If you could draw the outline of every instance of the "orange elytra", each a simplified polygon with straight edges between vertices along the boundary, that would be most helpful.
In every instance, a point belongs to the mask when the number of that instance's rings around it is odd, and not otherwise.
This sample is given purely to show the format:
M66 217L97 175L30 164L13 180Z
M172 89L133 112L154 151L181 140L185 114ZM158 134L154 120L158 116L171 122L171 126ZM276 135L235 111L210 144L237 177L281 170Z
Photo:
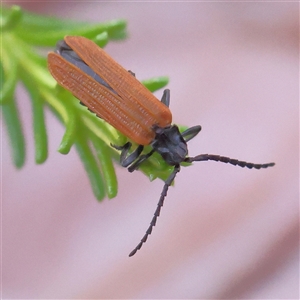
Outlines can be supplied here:
M69 90L85 105L98 116L106 121L119 131L138 144L147 145L151 143L156 136L152 128L153 123L161 127L166 127L170 125L172 121L172 117L171 112L168 107L161 102L134 77L131 73L127 71L110 57L107 53L90 40L83 37L67 36L64 40L68 47L74 51L82 61L98 74L105 82L109 83L110 89L104 86L86 73L78 66L74 63L75 59L65 53L70 52L65 44L58 49L58 53L48 53L48 66L52 75L60 85Z

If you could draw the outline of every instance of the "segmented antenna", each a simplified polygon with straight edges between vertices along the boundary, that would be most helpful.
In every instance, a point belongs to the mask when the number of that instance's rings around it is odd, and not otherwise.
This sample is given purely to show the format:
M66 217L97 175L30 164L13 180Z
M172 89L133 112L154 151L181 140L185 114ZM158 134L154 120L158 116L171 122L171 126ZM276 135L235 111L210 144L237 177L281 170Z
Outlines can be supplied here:
M147 230L145 234L138 245L130 252L129 257L133 256L142 246L147 240L148 237L151 233L153 228L156 224L157 219L160 214L161 209L164 203L165 198L169 187L172 183L177 174L180 170L180 165L176 165L173 171L170 175L165 182L161 195L159 200L153 217Z
M266 168L271 167L275 165L275 163L257 164L252 163L238 160L236 159L230 159L232 158L217 155L207 154L203 154L193 157L188 157L183 161L187 162L204 161L212 160L218 162L228 163L233 165L235 166L239 166L243 168L246 167L250 169L254 168L257 169Z
M160 214L161 209L164 203L165 198L169 187L172 183L176 176L176 175L180 170L180 165L176 165L172 173L165 182L158 204L153 217L147 230L145 234L138 245L130 252L129 257L133 256L137 251L141 249L142 245L147 241L148 237L152 232L153 228L156 224L157 219ZM183 160L189 163L197 161L203 161L214 160L212 161L227 163L244 168L245 167L251 169L253 168L258 169L271 167L275 165L275 163L257 164L247 162L222 156L209 154L203 154L193 157L188 157Z

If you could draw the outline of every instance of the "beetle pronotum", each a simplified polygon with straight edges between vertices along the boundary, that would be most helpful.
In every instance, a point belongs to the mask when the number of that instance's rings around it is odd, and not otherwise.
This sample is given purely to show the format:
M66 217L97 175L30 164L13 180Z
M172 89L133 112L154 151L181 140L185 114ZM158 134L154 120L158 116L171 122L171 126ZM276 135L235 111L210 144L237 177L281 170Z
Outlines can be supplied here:
M274 166L274 163L256 164L211 154L201 154L194 157L188 157L187 142L196 136L201 131L201 125L194 126L180 133L178 127L172 123L172 115L169 109L170 97L170 91L166 88L160 101L137 80L132 72L126 70L111 58L108 54L89 39L77 36L66 36L63 41L58 42L56 51L48 53L48 67L52 75L60 85L67 89L86 106L99 117L106 121L134 142L139 145L132 153L128 154L132 144L128 142L121 146L111 145L121 151L120 160L121 165L132 172L155 152L159 153L168 164L175 167L165 182L155 213L145 234L139 243L128 256L133 256L142 246L146 241L156 223L158 217L169 187L180 170L180 163L185 162L205 161L209 160L218 161L242 167L259 169ZM141 154L145 145L152 145L152 150L146 154Z

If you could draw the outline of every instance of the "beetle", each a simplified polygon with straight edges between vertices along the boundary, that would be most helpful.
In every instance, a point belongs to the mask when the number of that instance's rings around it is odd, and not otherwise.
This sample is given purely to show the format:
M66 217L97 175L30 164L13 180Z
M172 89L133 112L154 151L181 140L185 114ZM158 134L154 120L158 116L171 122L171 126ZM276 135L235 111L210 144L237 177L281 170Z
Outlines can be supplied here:
M170 89L165 89L160 101L135 78L135 74L126 70L114 60L103 50L92 41L84 37L76 36L66 36L63 41L58 42L55 52L48 53L48 69L58 84L67 89L86 106L99 117L103 119L138 145L136 149L129 154L132 144L128 142L121 146L115 145L110 145L120 151L120 164L131 172L135 170L155 152L159 153L168 164L174 167L173 171L165 181L154 215L144 236L135 248L130 252L129 256L133 256L144 244L155 226L169 188L180 169L181 163L185 162L190 163L198 161L206 161L211 160L231 164L237 166L258 169L272 167L275 163L256 164L222 156L209 154L201 154L194 157L188 157L187 142L196 136L202 128L198 125L189 128L181 133L176 125L172 123L172 115L169 108L170 100ZM142 154L145 145L151 145L152 149L147 154Z

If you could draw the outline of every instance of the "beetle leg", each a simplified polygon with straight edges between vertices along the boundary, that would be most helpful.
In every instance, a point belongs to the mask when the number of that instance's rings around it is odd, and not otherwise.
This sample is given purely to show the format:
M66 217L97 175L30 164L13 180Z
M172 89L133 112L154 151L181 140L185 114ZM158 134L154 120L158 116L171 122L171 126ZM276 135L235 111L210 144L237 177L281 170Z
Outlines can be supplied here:
M127 152L125 153L125 157L126 155L130 149L132 145L130 142L129 142L125 143L125 144L121 146L110 143L111 147L112 147L123 152L123 151Z
M128 70L129 73L135 77L135 73L130 70Z
M120 158L120 162L123 167L127 167L135 161L140 155L143 150L144 146L143 145L139 145L136 149L137 150L133 151L130 155L127 155L132 145L129 141L122 146L119 146L111 144L111 146L118 150L121 150Z
M176 165L173 171L170 175L165 182L159 201L153 217L147 230L145 234L138 245L133 249L129 255L129 256L133 256L142 246L147 240L148 237L151 233L153 228L156 224L157 219L160 214L161 209L164 203L164 200L167 194L168 189L169 187L172 183L177 174L180 170L180 165Z
M127 154L129 149L125 151L123 150L122 149L121 156L122 160L120 159L121 164L123 167L127 167L133 163L140 155L142 152L144 147L143 145L139 145L135 150L135 151L130 154L130 155L126 157L126 153ZM122 152L124 151L124 153Z
M163 95L161 99L161 102L167 106L168 107L169 107L170 101L170 91L169 89L165 89L163 93Z
M199 125L195 125L197 126L194 126L190 128L189 128L180 134L182 135L182 136L185 140L187 142L192 139L201 131L201 126Z
M138 168L142 162L143 162L151 156L155 151L153 148L149 153L142 155L128 168L129 173L130 172L132 172Z
M240 161L236 159L230 159L232 158L217 155L207 154L203 154L193 157L188 157L184 160L185 162L204 161L212 160L218 162L228 163L233 165L242 167L242 168L246 167L250 169L254 168L257 169L272 167L276 164L274 163L256 164L243 161Z

